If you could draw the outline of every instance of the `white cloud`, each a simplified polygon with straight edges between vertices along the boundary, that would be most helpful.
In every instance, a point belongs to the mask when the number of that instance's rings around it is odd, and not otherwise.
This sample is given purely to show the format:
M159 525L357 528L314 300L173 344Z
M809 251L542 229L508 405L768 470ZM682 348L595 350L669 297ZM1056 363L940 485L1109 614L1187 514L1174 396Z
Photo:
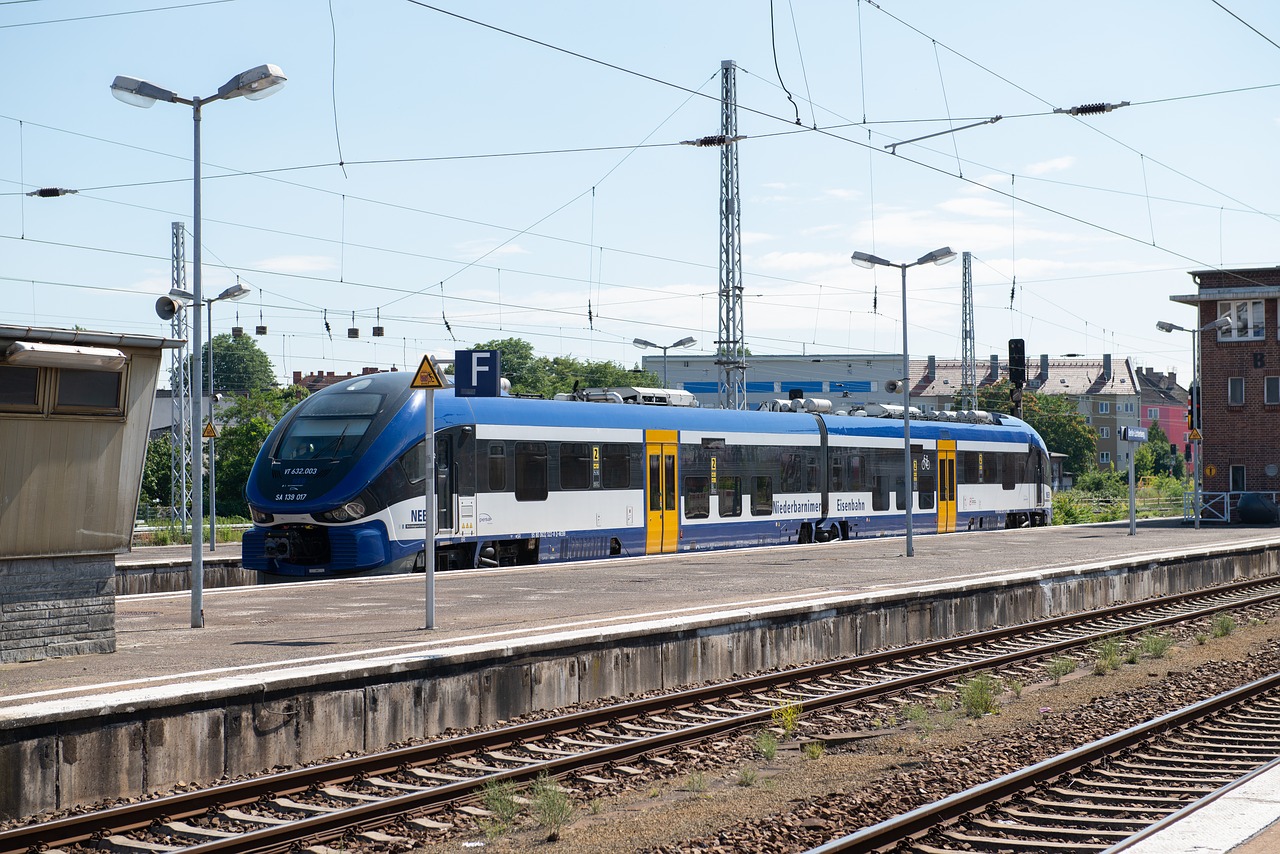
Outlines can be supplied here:
M1068 170L1074 165L1076 158L1072 156L1064 156L1031 164L1026 167L1027 174L1032 175L1040 175Z
M256 267L273 272L288 274L305 274L316 273L334 269L335 265L333 259L327 256L285 255L261 260L255 263Z

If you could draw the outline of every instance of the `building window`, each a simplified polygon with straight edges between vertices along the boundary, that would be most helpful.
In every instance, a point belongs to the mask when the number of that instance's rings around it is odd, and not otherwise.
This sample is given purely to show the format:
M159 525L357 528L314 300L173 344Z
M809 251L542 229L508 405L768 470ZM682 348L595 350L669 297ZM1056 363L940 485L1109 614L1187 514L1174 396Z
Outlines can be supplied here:
M1147 419L1151 421L1158 421L1160 416L1159 409L1156 407L1147 407Z
M34 367L0 365L0 409L23 411L34 411L38 409L39 369Z
M1136 412L1136 403L1128 402L1118 405L1118 411L1129 414Z
M1099 463L1104 466L1110 464L1111 460L1111 455L1109 451L1104 451L1099 453Z
M1228 405L1233 406L1242 406L1245 401L1245 386L1243 377L1230 377L1228 380Z
M1264 404L1280 404L1280 376L1270 376L1264 378Z
M1111 435L1110 427L1103 426L1098 428L1099 432L1099 439L1109 439Z
M54 406L54 412L90 412L123 414L123 402L121 398L123 383L123 374L103 371L62 368L58 371L56 396Z
M1098 414L1108 414L1110 411L1110 403L1105 401L1099 401L1097 405L1098 407Z
M1265 337L1265 318L1262 300L1242 300L1238 301L1218 301L1218 317L1231 319L1231 326L1218 332L1218 341L1245 340L1261 339Z
M1232 465L1230 468L1230 491L1235 492L1242 492L1246 490L1246 467L1243 465Z

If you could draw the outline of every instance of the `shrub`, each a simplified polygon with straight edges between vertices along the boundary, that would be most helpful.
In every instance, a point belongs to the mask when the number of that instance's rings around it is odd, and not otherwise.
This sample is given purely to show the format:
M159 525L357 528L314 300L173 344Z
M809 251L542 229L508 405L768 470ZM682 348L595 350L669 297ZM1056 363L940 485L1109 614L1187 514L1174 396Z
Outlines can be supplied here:
M822 757L825 751L825 747L823 743L818 741L815 741L804 744L801 751L804 758L811 760L816 760Z
M968 717L977 718L998 711L998 703L996 697L999 683L994 677L986 673L980 673L961 683L958 692L961 706Z
M1141 637L1139 644L1142 653L1153 658L1162 658L1174 644L1173 639L1164 633L1147 632Z
M1212 636L1216 638L1226 637L1233 633L1236 627L1235 621L1229 614L1221 613L1214 618L1212 625Z
M540 826L548 831L547 841L557 841L563 828L568 824L573 808L573 801L549 776L541 775L530 789L531 810L534 818Z
M778 741L775 735L771 732L767 730L762 730L756 733L755 740L755 745L756 749L765 760L772 761L776 756L778 748Z
M802 713L802 708L799 703L787 702L773 709L771 713L771 718L774 724L778 726L788 736L794 732Z

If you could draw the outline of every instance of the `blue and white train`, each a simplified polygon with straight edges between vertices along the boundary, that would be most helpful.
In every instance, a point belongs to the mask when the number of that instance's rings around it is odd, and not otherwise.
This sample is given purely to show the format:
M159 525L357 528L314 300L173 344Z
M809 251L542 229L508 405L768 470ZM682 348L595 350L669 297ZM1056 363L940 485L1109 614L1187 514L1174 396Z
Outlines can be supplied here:
M292 409L268 437L252 469L246 492L256 526L243 537L243 565L272 574L305 577L372 572L399 572L422 568L426 478L435 480L437 569L511 565L789 543L818 542L903 533L907 498L912 502L913 533L1046 525L1050 520L1049 458L1042 438L1021 419L983 413L937 413L911 418L912 483L905 489L902 408L871 406L853 413L831 412L826 400L778 400L766 411L735 411L643 404L673 400L684 392L613 389L597 396L613 402L456 397L450 389L435 392L435 471L426 472L424 391L410 389L411 372L364 375L321 390Z

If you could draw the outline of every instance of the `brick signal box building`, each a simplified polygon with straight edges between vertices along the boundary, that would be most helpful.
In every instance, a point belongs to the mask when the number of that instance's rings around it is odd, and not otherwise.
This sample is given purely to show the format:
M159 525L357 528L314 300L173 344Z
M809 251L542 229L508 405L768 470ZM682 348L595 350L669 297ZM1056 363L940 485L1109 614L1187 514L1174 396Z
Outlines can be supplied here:
M1231 509L1244 491L1274 494L1280 489L1280 267L1191 271L1198 293L1170 297L1174 301L1197 307L1195 327L1200 328L1222 317L1230 318L1230 325L1220 330L1208 330L1200 333L1200 360L1203 481L1207 517L1215 509ZM1214 507L1215 498L1226 497L1227 505Z

